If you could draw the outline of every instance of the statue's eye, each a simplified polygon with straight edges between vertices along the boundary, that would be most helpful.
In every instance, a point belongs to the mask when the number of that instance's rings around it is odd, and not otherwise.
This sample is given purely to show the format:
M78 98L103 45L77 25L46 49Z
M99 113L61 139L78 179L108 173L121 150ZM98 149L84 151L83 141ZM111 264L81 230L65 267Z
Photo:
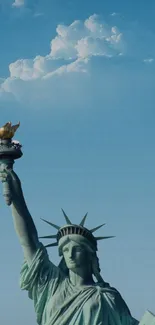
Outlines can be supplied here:
M80 252L84 250L80 247L76 247L75 250L76 252Z

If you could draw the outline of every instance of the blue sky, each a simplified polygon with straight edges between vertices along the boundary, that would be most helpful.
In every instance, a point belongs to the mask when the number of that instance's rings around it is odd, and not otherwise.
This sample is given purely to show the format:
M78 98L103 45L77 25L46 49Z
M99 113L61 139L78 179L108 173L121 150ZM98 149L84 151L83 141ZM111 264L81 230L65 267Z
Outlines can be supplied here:
M70 1L45 1L0 0L0 101L1 125L10 120L15 124L19 119L22 124L15 137L23 144L23 157L15 163L15 169L21 178L27 203L40 235L50 234L52 230L39 219L41 217L63 226L62 207L74 222L79 222L84 214L88 211L88 218L86 226L91 228L101 223L106 223L104 229L98 231L98 235L116 235L116 238L99 243L99 254L103 278L120 291L134 316L140 319L147 308L154 312L155 291L154 276L155 262L154 258L155 244L154 238L155 220L155 168L154 140L155 136L154 122L155 88L155 36L154 15L155 5L153 1L145 1L140 5L139 1L84 1L80 0ZM18 285L20 268L23 259L22 252L14 231L11 219L10 209L6 207L1 193L0 205L1 213L1 228L0 244L1 252L0 301L1 308L0 323L22 325L35 324L35 316L32 303L25 292L21 292ZM59 260L56 248L49 250L51 260L58 264Z

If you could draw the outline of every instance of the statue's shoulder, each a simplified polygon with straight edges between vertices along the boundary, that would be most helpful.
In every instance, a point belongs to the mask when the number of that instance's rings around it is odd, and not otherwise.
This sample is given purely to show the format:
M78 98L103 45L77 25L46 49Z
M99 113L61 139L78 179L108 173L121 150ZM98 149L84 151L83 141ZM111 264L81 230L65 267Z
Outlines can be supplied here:
M113 302L120 312L124 311L129 315L131 315L130 311L126 303L122 297L119 291L114 287L110 286L110 284L106 282L102 282L104 283L98 283L98 287L99 285L102 290L103 287L103 291L101 291L105 294L108 294L108 296Z
M108 290L112 292L117 292L115 293L119 292L113 287L111 287L109 283L104 281L96 283L97 287L98 285L99 287L105 289L103 290Z
M120 310L121 312L124 311L122 312L126 311L127 314L131 316L131 313L125 301L120 293L116 288L112 287L111 288L114 292L115 298L115 302L117 306Z

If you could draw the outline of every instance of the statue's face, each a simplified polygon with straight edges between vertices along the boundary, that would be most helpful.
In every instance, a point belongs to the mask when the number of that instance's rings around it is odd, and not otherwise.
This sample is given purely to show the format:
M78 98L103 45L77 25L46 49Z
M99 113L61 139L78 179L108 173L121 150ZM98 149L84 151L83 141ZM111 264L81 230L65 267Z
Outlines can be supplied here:
M68 269L73 270L77 270L75 269L86 265L87 265L88 261L88 253L84 247L77 243L73 241L70 241L64 245L62 250L65 261L68 268Z

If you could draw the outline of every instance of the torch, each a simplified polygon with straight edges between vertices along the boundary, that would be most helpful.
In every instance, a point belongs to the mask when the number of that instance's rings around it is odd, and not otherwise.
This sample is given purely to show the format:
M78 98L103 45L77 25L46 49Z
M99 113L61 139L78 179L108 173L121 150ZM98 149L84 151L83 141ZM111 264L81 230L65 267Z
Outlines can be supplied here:
M0 163L1 169L6 170L12 170L13 168L14 160L19 158L23 155L21 149L22 145L17 141L12 139L16 131L20 124L19 122L17 125L12 125L10 121L4 125L4 126L0 128ZM10 191L9 184L6 179L6 181L2 181L3 185L3 195L5 199L7 205L11 205L12 201L11 193Z

